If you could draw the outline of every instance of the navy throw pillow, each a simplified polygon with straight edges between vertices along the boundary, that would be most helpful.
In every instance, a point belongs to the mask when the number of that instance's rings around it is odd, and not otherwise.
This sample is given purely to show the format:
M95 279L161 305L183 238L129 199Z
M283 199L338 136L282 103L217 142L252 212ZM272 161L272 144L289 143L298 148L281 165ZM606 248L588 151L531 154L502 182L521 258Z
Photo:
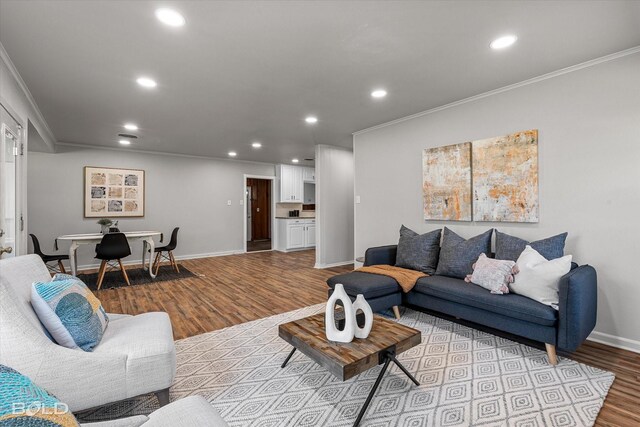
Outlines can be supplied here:
M493 229L488 230L484 233L466 240L449 229L445 226L439 261L437 267L436 274L463 279L469 274L473 272L473 264L478 260L479 256L483 253L489 256L491 249L491 240Z
M420 235L412 230L402 225L400 231L400 237L398 245L395 266L423 272L427 274L434 274L438 263L438 259L440 248L441 230L436 230Z
M531 246L535 250L548 260L564 257L564 247L568 232L562 233L545 239L529 242L523 239L500 232L496 230L496 248L495 259L516 261L527 245Z

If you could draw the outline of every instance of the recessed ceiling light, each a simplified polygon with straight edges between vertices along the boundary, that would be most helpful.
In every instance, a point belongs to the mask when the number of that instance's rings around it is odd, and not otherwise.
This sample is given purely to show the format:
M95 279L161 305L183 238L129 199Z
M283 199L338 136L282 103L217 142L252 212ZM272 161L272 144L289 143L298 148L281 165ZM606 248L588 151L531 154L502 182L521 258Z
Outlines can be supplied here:
M382 98L386 97L387 93L387 91L383 89L377 89L371 92L371 96L374 98Z
M237 154L235 151L232 151L228 152L228 154L230 157L234 157L238 155Z
M251 144L253 148L261 148L262 146L263 145L259 142L254 142Z
M305 118L305 122L309 124L314 124L318 122L318 121L317 117L313 116L308 116Z
M494 40L490 43L490 47L497 50L502 49L508 47L512 45L517 41L517 37L514 35L505 35L507 36L500 37Z
M295 158L293 158L292 161L294 163L298 163L299 161L299 159Z
M120 142L119 143L123 145L130 145L131 143L131 141L130 140L122 139L118 141Z
M162 8L156 10L155 14L158 20L167 25L174 27L182 27L185 23L185 19L180 13L176 11L171 9Z
M138 130L138 126L132 123L125 123L123 127L128 130L133 131L134 131Z
M139 85L144 87L147 88L155 88L157 85L156 81L148 77L141 76L143 77L139 77L136 81Z

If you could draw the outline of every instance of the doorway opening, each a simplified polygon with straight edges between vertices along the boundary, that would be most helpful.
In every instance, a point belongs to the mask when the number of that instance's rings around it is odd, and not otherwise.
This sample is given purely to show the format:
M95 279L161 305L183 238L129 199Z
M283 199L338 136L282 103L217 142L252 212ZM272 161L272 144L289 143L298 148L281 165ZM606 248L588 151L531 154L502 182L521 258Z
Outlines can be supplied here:
M272 179L250 178L246 178L246 192L245 196L246 212L246 252L267 251L272 250L273 245L272 238Z
M22 191L21 182L21 160L24 153L24 146L21 140L22 134L22 126L4 105L0 104L0 259L12 257L26 252L22 239L24 233L21 195Z

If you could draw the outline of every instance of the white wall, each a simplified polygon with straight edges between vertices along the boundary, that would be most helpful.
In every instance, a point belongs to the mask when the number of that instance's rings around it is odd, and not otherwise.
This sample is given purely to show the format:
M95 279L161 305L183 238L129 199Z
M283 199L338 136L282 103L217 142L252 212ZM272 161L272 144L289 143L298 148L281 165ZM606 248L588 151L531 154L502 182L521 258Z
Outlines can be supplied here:
M321 268L353 262L353 230L354 210L353 181L354 177L353 154L351 150L327 145L316 145L315 161L316 177L316 207L317 229L316 268Z
M637 53L499 93L356 134L354 138L355 168L355 194L361 197L361 204L356 205L355 239L356 255L362 255L368 246L397 243L400 224L422 232L446 226L465 237L476 235L492 227L531 240L547 237L565 231L569 232L566 250L578 263L589 263L597 268L599 283L598 321L594 338L640 351L640 288L637 268L640 257L640 112L640 54ZM502 135L526 129L539 129L539 182L540 222L535 224L424 222L422 214L422 149Z
M52 252L54 238L59 235L81 233L98 232L97 218L83 219L83 166L98 166L139 169L145 170L146 186L145 218L119 219L119 228L123 231L132 230L158 230L164 233L166 243L174 226L180 226L179 243L176 253L178 257L239 252L243 251L243 225L244 205L239 205L243 196L244 174L274 176L274 165L226 160L221 160L84 148L60 145L56 154L38 153L29 153L29 232L37 235L46 251ZM95 264L93 247L86 245L78 249L79 265ZM140 260L142 248L139 244L132 248L133 254L127 261ZM61 244L60 250L67 251L69 246ZM227 207L227 200L232 200L232 205Z

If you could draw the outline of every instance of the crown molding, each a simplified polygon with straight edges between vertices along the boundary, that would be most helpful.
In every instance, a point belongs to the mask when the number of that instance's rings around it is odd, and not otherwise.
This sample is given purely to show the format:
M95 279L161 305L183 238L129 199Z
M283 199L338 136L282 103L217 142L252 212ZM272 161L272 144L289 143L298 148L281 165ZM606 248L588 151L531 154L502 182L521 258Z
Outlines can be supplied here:
M456 101L411 115L360 130L351 134L354 136L360 135L365 133L413 119L475 101L491 96L533 84L573 72L635 54L640 53L640 45L632 48L621 51L558 70L516 83Z
M0 58L6 66L11 76L15 80L26 99L29 107L30 107L35 117L39 130L43 130L44 134L41 136L46 145L53 151L55 151L56 139L30 91L10 58L1 42L0 44Z
M64 142L58 141L57 145L61 147L66 146L87 149L113 151L141 154L166 156L197 159L206 160L227 161L241 163L275 166L275 163L263 162L228 158L211 156L206 156L185 154L168 152L147 150L143 150L132 148L124 148L118 147L102 146L80 143Z

